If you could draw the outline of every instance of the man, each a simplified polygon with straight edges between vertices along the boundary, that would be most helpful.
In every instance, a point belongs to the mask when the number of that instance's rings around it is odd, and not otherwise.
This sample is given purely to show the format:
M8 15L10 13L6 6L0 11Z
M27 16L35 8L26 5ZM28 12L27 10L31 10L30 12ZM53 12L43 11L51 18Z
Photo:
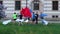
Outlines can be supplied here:
M35 23L34 24L35 21L35 15L33 11L32 16L32 21L34 25Z
M35 17L36 24L38 24L38 12L36 12Z
M14 22L14 24L17 18L17 15L14 11L13 18Z
M22 15L21 13L19 16L21 20L23 16Z
M21 21L25 21L23 19L23 15L21 13L19 16ZM23 23L21 22L19 22L19 25L23 25Z

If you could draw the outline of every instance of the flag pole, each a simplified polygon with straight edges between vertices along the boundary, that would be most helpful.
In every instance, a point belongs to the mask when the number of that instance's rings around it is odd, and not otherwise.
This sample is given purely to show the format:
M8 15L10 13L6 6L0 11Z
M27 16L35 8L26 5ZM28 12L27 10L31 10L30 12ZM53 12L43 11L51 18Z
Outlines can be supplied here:
M26 8L27 6L27 0L26 1Z

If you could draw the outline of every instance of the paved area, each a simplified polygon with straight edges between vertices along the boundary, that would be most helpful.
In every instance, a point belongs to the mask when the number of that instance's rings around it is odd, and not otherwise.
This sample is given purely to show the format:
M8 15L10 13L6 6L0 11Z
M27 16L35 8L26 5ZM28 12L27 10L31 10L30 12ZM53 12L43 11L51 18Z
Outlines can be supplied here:
M60 21L47 21L50 23L60 23ZM0 19L0 22L6 21L2 19L1 21ZM37 21L40 23L41 23L41 21Z
M48 23L60 23L60 21L48 21ZM40 20L39 22L41 22Z

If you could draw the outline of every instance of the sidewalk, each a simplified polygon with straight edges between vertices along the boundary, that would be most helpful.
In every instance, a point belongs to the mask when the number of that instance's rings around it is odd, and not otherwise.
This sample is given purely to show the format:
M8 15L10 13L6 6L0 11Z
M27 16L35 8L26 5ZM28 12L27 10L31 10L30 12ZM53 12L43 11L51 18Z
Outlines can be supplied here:
M48 23L60 23L60 21L48 21ZM4 20L0 20L0 22L6 21ZM40 23L41 23L41 21L37 21Z
M48 21L48 23L60 23L60 21ZM41 21L38 22L41 23Z

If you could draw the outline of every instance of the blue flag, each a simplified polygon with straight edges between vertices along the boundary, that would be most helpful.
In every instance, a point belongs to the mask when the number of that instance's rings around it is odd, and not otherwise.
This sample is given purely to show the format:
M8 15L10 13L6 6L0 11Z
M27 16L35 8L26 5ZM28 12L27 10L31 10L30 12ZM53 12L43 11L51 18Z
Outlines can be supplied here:
M44 17L48 15L43 13L39 15L42 17Z

